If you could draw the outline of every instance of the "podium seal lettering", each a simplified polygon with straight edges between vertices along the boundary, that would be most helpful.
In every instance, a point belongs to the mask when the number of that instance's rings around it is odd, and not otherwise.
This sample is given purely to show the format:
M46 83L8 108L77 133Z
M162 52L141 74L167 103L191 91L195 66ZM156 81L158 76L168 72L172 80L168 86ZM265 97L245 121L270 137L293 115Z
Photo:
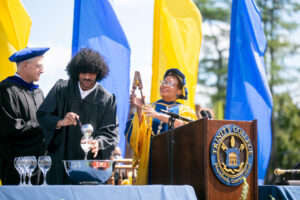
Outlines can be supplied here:
M253 147L250 139L247 133L243 129L236 125L225 125L218 130L213 139L211 145L210 153L211 165L214 172L218 179L223 183L228 186L235 186L240 185L243 181L243 177L247 178L251 171L253 163Z

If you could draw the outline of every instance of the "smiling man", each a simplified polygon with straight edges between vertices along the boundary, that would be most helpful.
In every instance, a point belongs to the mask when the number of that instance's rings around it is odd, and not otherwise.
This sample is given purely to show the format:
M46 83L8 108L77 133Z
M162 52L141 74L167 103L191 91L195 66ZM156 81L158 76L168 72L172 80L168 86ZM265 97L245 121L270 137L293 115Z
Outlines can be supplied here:
M82 135L80 128L77 124L76 118L80 120L82 124L91 124L94 128L92 144L88 159L109 159L119 140L118 129L118 125L116 111L116 99L114 95L110 93L97 83L107 76L109 70L101 55L97 52L90 49L84 48L79 51L72 59L68 65L66 70L70 78L69 80L59 80L53 87L38 110L37 115L38 120L44 132L45 141L48 152L52 159L52 167L48 173L47 180L48 184L72 184L65 171L63 165L62 160L82 160L84 157L84 151L81 149L80 142Z

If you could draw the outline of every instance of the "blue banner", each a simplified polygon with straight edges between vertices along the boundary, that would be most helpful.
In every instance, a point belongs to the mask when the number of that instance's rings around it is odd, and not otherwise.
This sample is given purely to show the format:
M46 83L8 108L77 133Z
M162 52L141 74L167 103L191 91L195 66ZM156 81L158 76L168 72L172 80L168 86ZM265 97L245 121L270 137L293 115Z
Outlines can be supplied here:
M127 121L129 105L130 66L130 55L131 51L124 32L112 7L112 6L108 0L75 0L74 11L73 37L72 46L72 57L82 48L87 47L99 52L103 56L109 67L109 76L100 82L102 86L112 93L116 95L117 101L117 113L119 121L119 129L120 141L119 145L122 151L123 157L125 152L125 137L124 135L125 125Z
M264 34L260 12L255 4L254 0L233 0L232 7L230 41L230 49L228 71L227 91L225 113L225 119L234 120L250 120L257 119L257 139L258 183L259 185L263 184L270 156L272 142L271 121L271 116L273 104L272 98L268 84L264 61L264 55L267 43Z

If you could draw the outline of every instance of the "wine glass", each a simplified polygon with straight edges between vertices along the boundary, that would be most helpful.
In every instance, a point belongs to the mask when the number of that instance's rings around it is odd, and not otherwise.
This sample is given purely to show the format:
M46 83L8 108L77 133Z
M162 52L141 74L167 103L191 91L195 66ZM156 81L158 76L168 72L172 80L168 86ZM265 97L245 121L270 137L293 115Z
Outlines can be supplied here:
M22 178L22 185L26 185L26 165L25 167L26 163L26 158L24 157L19 157L19 165L20 163L19 167L21 168L19 168L21 172Z
M51 157L49 156L39 156L38 161L38 166L42 172L43 173L44 181L43 179L43 184L42 184L43 186L47 185L46 180L46 175L50 168L52 164Z
M87 157L88 153L90 150L92 146L91 141L92 143L93 138L89 136L84 136L81 138L80 145L81 143L81 148L82 148L85 154L84 160L87 160Z
M21 163L22 161L22 165L24 170L24 184L27 185L29 184L27 182L26 184L26 179L27 175L29 178L29 156L25 156L23 157Z
M22 179L23 181L22 176L23 178L22 174L23 176L22 169L23 171L21 164L21 159L23 158L19 157L15 157L14 160L14 165L19 174L20 178L20 180L19 185L23 185Z
M27 157L26 166L27 170L29 179L28 181L28 185L32 185L31 181L31 177L33 172L37 166L37 160L35 156L29 156Z

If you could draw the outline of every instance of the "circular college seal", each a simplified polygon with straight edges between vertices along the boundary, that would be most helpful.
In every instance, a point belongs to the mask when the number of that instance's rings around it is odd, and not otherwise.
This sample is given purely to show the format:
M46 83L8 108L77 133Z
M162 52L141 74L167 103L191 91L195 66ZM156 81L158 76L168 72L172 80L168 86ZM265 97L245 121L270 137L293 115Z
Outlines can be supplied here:
M220 181L226 185L231 186L236 186L242 183L244 176L246 179L251 171L253 163L253 147L249 137L243 129L236 125L227 125L220 128L215 135L212 141L211 146L210 154L211 164L214 172L217 177Z

